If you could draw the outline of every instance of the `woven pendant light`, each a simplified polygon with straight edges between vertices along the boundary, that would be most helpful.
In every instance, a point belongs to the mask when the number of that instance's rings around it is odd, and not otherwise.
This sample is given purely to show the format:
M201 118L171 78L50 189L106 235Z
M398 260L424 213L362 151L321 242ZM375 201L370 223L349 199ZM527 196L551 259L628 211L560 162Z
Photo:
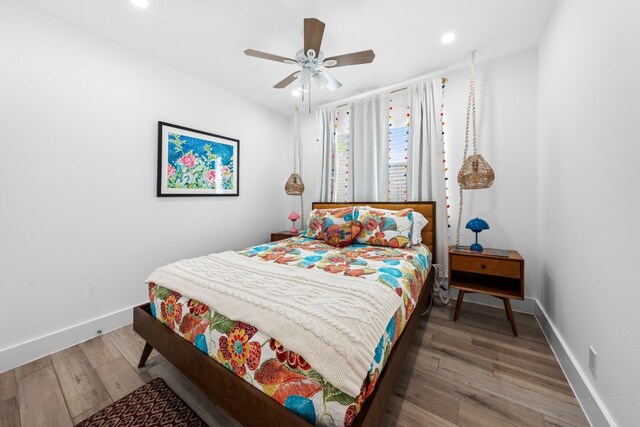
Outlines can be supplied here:
M488 188L493 184L495 177L495 173L488 163L477 151L476 109L475 88L475 50L471 54L470 89L467 110L464 153L463 158L463 164L458 174L457 179L461 189L483 189ZM469 141L469 130L471 126L473 134L473 155L467 156Z
M305 218L304 211L304 205L303 194L305 187L301 176L302 170L302 161L300 137L300 128L298 115L299 113L297 106L295 109L294 124L294 169L292 173L285 184L285 190L286 194L300 197L300 205L301 213L300 218Z
M297 106L295 107L294 124L294 171L289 177L285 185L285 191L287 195L301 196L305 187L300 174L301 166L300 136L300 130L298 114L299 114Z
M479 154L474 154L469 156L468 156L458 174L457 179L459 184L462 189L480 189L489 188L494 181L495 177L494 171L484 158Z
M304 191L305 186L300 175L296 173L292 173L288 179L285 185L285 190L286 194L298 196L301 195Z
M467 109L465 136L465 142L463 158L463 164L457 176L459 187L459 197L458 218L456 236L456 246L460 246L460 231L462 218L463 204L463 190L485 189L491 187L495 178L495 174L493 170L486 160L477 151L476 107L475 90L475 50L471 54L470 80L469 95ZM469 142L470 136L470 128L471 128L473 140L473 154L468 155Z

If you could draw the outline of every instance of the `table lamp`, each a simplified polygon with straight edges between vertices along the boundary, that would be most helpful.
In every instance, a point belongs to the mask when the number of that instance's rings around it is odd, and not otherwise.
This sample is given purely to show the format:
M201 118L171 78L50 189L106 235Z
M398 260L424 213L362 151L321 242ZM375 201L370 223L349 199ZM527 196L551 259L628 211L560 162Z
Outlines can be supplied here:
M466 224L466 228L476 233L476 239L475 243L470 246L470 250L472 251L483 252L483 247L478 242L478 233L482 231L490 228L487 222L479 218L473 218Z
M298 231L295 227L295 223L300 217L299 213L293 212L288 216L288 218L291 222L292 220L292 226L291 233L296 234L298 233Z

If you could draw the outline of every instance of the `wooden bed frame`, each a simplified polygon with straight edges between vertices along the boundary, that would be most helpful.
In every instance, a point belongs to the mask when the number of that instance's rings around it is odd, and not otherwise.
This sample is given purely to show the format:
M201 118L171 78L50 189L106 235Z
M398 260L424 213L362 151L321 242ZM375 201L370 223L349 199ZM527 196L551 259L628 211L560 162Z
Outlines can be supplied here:
M151 315L150 303L134 308L133 328L146 342L138 367L143 367L154 348L185 376L195 384L212 400L244 426L312 426L307 422L201 351L157 320ZM419 297L414 311L400 337L391 352L374 391L365 401L352 426L377 427L383 416L396 381L404 366L404 361L421 318L421 314L427 307L434 281L434 269L431 268ZM401 203L360 202L356 203L314 203L313 208L331 208L355 205L366 205L387 209L397 210L409 207L423 214L430 221L421 234L423 241L434 255L435 239L434 227L435 221L435 202L407 202Z

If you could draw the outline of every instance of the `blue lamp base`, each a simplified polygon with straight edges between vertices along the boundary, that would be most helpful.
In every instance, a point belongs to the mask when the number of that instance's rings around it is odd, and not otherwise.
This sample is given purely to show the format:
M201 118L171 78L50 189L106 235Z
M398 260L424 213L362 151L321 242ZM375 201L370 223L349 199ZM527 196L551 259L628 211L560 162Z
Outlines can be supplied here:
M470 246L470 250L476 252L483 252L483 247L478 242L478 233L484 230L489 229L489 225L484 220L477 218L471 220L467 223L466 228L469 229L475 233L475 243Z
M473 230L475 233L475 243L471 244L470 246L470 250L476 252L481 252L483 251L483 247L478 242L478 234L481 230L475 231L477 230Z
M483 250L483 246L478 243L474 243L470 246L470 250L473 251L482 252Z

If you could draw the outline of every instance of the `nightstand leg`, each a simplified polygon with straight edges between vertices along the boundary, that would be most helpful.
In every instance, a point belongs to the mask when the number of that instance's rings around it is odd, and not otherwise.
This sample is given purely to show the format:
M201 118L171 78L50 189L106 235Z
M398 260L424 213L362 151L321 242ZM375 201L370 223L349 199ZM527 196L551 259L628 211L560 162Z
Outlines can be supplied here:
M463 300L464 294L465 292L461 290L459 290L456 306L454 314L454 321L457 321L458 316L460 311Z
M502 298L503 300L506 313L511 325L513 334L514 336L518 336L515 321L512 310L509 298Z

